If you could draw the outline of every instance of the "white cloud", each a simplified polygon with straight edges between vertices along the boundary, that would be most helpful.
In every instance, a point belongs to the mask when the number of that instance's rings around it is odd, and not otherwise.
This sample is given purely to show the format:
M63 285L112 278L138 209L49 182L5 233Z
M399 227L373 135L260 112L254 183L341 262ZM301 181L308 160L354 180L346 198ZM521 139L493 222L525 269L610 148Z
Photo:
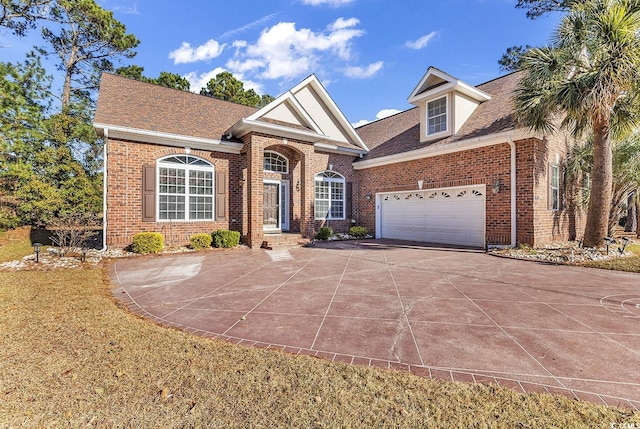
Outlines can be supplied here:
M369 65L366 67L347 67L345 70L345 76L353 78L368 78L374 76L377 72L381 70L383 66L383 61L379 61Z
M227 66L235 72L243 73L252 71L258 78L267 79L290 79L318 71L318 64L323 60L327 60L332 55L348 62L351 58L351 44L354 39L363 35L364 31L356 28L360 21L354 18L340 18L328 25L325 31L316 32L306 28L297 29L294 22L281 22L269 28L263 30L255 44L250 44L242 41L232 44L236 49L236 54L234 58L228 61Z
M383 109L379 111L376 115L376 119L380 120L390 116L392 116L396 114L401 112L401 110L389 108L387 109Z
M384 118L395 115L396 114L401 112L401 110L389 108L390 109L383 109L379 111L376 115L376 120L384 119ZM367 124L372 122L374 122L369 120L363 119L351 124L355 128L356 128Z
M422 49L428 45L430 41L434 39L438 34L436 31L434 31L430 33L421 37L414 41L407 41L405 45L410 48L413 49L418 50Z
M355 0L302 0L303 4L314 6L326 5L334 7L337 7L349 4L353 2Z
M215 39L211 39L203 44L194 48L187 42L182 43L181 47L169 53L169 58L174 59L174 64L189 63L209 60L218 57L223 51L226 45L224 44L219 44Z

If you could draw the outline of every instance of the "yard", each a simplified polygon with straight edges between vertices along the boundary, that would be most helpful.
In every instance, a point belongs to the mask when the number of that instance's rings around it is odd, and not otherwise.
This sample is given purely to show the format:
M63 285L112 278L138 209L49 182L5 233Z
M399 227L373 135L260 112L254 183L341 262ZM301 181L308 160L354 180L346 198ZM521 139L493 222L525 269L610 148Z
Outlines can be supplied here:
M640 413L571 400L561 396L516 393L501 387L453 383L422 378L403 373L335 363L305 356L295 356L276 351L241 346L202 338L153 324L120 309L111 296L109 281L103 267L72 270L0 272L0 322L4 334L0 342L0 360L5 363L0 379L0 426L26 427L350 427L609 427L613 423L640 423ZM27 237L8 234L0 238L0 262L31 252Z

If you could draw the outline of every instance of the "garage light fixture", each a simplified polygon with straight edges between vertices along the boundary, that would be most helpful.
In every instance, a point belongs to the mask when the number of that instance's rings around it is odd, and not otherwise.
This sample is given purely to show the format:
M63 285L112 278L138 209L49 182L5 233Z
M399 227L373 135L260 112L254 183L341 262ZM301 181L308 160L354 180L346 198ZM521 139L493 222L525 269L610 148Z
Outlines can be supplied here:
M500 193L499 192L501 188L501 183L500 179L496 179L493 184L492 187L492 192L494 195L498 193Z
M419 180L417 181L418 185L418 189L420 189L420 191L423 187L424 180L423 182L423 180Z
M372 196L370 192L365 195L365 199L368 201L371 200Z

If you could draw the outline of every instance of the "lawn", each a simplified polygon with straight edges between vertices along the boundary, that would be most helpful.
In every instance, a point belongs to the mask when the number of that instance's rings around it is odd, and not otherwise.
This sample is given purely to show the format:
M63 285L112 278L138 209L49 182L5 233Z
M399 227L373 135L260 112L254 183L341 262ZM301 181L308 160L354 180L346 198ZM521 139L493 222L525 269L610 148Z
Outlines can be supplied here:
M631 251L634 255L629 257L609 259L610 260L594 261L583 264L583 266L594 268L608 269L613 270L635 272L640 273L640 244L634 244L627 246L626 250Z
M0 427L221 427L532 427L609 427L613 423L640 423L640 413L571 400L561 396L533 394L525 395L494 386L463 384L427 379L404 373L329 362L321 359L243 346L198 337L176 330L155 325L122 309L111 296L109 280L103 268L74 270L0 272L0 324L3 334L0 338ZM7 252L6 246L20 246L19 241L0 246L0 252Z

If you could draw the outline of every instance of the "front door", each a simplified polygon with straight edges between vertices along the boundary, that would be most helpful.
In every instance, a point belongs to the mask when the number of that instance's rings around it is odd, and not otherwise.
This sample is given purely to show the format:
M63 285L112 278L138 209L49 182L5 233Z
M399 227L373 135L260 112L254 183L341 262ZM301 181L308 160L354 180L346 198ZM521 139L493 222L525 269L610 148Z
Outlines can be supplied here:
M279 230L281 225L280 221L281 217L280 210L280 183L266 182L263 185L264 200L263 201L263 222L264 230Z

